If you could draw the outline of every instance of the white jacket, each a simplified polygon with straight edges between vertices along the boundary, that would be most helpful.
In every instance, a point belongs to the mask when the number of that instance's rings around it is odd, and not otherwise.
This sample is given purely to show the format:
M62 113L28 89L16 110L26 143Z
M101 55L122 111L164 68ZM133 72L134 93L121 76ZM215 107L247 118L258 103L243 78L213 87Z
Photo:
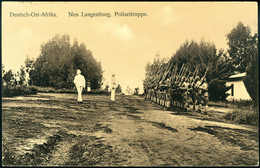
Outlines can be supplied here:
M83 86L81 87L85 88L86 84L84 76L80 74L79 74L77 75L76 75L74 79L74 83L76 86L77 87Z

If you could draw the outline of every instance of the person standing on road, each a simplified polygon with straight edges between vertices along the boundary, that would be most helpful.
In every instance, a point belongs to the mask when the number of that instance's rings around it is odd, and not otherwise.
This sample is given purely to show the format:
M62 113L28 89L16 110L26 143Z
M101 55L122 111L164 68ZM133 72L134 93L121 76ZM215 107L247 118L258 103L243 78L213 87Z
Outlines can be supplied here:
M82 96L82 92L85 87L86 83L85 85L86 81L85 83L85 78L82 74L81 76L81 70L79 69L77 69L77 73L74 79L74 83L76 87L78 94L78 95L77 99L78 103L83 103Z
M116 81L115 74L113 74L111 80L111 100L114 101L115 101L115 95L116 85Z

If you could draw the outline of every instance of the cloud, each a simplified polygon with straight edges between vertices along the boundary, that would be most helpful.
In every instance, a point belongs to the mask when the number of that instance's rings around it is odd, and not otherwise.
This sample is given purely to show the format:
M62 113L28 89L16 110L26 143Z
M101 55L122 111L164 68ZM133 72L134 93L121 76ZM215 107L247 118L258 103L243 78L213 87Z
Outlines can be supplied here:
M114 22L110 21L108 22L104 22L104 23L99 25L99 31L101 31L103 33L107 33L121 40L128 41L128 40L132 40L135 36L131 28L126 24L121 24Z
M160 14L161 12L161 24L164 26L166 26L173 23L177 21L178 18L177 17L174 10L171 6L166 6L162 8Z
M134 38L134 35L131 29L125 24L123 25L118 25L115 30L114 33L114 35L123 40L130 40Z

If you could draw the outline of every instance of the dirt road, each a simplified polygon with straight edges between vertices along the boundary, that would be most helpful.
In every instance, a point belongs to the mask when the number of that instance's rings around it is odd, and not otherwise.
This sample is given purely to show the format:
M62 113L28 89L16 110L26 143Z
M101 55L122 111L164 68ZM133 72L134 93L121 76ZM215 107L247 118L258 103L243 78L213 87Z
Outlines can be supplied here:
M135 96L118 96L116 102L111 102L107 96L95 95L84 95L85 103L78 105L75 101L77 95L69 94L46 94L42 93L35 96L10 98L3 98L2 107L2 111L3 157L4 165L72 165L97 166L185 166L189 165L198 166L249 165L257 165L259 158L257 128L246 126L230 124L222 122L210 121L189 115L185 115L170 111L164 111L157 105L143 100L143 98Z

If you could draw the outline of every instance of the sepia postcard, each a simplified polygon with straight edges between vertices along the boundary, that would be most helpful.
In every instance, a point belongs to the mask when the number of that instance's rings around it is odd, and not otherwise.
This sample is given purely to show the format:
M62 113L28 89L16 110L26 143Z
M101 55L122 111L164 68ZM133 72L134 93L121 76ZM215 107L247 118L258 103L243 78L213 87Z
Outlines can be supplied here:
M3 1L2 6L2 66L2 96L2 166L84 166L176 166L180 167L189 166L259 166L259 120L258 88L259 84L258 69L258 2L233 1L211 2L136 2L69 2Z

